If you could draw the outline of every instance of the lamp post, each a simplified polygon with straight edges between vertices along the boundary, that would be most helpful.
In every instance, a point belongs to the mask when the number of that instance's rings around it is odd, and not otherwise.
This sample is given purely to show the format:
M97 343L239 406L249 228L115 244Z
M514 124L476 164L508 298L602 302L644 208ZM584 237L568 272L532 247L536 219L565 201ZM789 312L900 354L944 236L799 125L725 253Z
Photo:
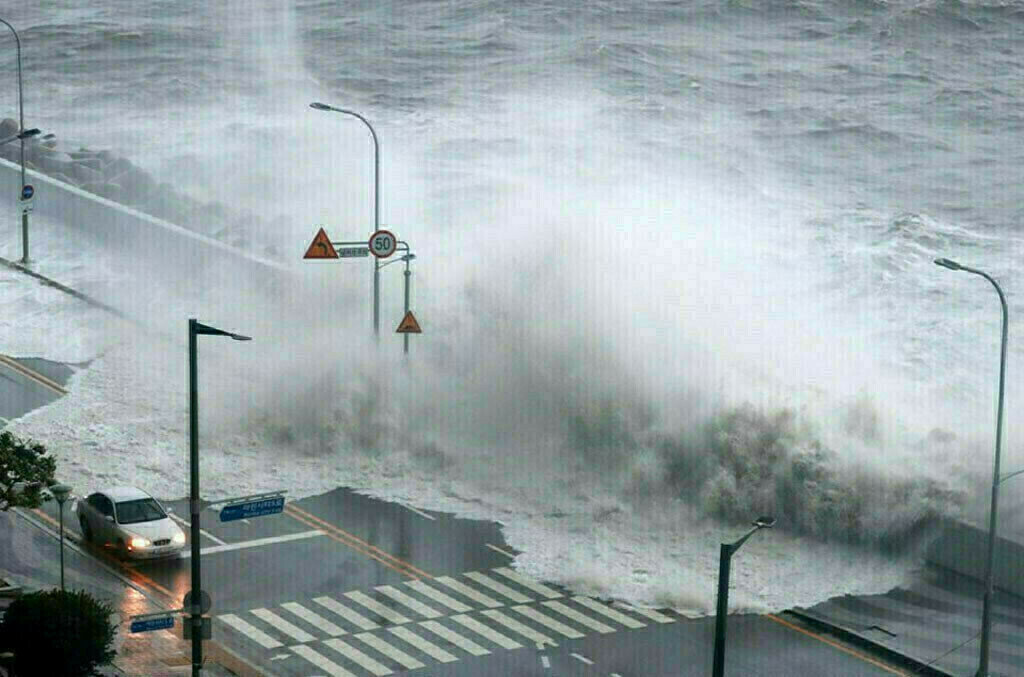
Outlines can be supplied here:
M188 320L189 334L189 434L190 452L191 578L191 608L184 611L190 614L192 645L192 676L198 677L202 668L202 609L201 604L200 531L199 468L198 445L198 406L197 335L214 335L227 336L235 340L248 341L251 337L235 334L202 324L193 318Z
M988 677L989 656L990 652L992 599L994 593L993 572L997 525L998 495L998 487L1002 481L1020 473L1013 473L1005 477L1000 478L1000 463L1004 397L1004 392L1008 329L1008 311L1004 294L997 282L985 272L962 265L949 259L941 258L934 261L937 265L955 271L964 271L984 277L993 285L999 297L1002 310L1002 324L999 383L995 451L989 522L989 534L985 574L980 655L976 677Z
M723 677L724 670L725 644L729 578L730 574L731 557L749 537L762 528L772 528L776 521L774 517L766 516L761 516L751 524L755 527L734 543L722 543L720 551L720 568L718 585L713 668L713 677Z
M19 132L24 132L24 114L20 39L17 32L11 24L0 18L0 22L7 26L15 37L17 53L17 63L19 110ZM22 209L22 229L23 255L21 263L25 264L29 263L28 244L28 210ZM26 136L22 135L20 153L21 177L22 191L26 185L25 168L25 151L24 140Z
M61 591L65 591L64 576L64 537L63 514L63 505L68 498L72 491L72 487L65 484L57 484L49 487L48 489L58 503L59 507L60 533L60 569Z
M318 110L335 112L354 116L363 122L371 133L374 149L374 232L380 231L380 179L379 140L373 127L367 119L355 111L338 108L319 102L312 102L309 107ZM374 257L373 297L373 325L375 337L379 341L379 273L380 267L378 258Z

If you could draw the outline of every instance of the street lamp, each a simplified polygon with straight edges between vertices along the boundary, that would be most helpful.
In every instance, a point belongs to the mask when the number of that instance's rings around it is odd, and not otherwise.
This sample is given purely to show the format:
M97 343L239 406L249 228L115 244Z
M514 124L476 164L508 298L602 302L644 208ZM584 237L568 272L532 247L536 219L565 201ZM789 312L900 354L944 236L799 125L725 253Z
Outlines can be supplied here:
M409 265L410 261L416 258L416 254L408 253L398 259L393 261L388 262L380 266L381 269L386 266L400 261L405 262L404 280L404 312L408 315L410 303L410 279L411 273L409 269ZM408 355L409 337L408 331L404 335L404 354Z
M202 668L202 624L200 552L200 517L198 437L198 416L197 335L215 335L226 336L239 341L250 341L251 337L235 334L202 324L193 318L188 320L189 334L189 389L190 393L189 412L190 472L191 600L190 618L192 633L192 676L198 677Z
M42 132L37 127L32 129L23 131L0 140L0 145L3 145L12 141L20 139L25 139L34 137L40 134Z
M985 581L979 666L976 677L988 677L988 671L990 647L992 599L994 594L993 571L997 524L998 488L1001 482L1024 471L1009 474L1005 477L1000 477L1000 464L1005 375L1008 332L1008 312L1004 293L994 279L985 272L962 265L949 259L941 258L934 261L937 265L955 271L964 271L984 277L993 285L999 297L1002 310L1002 327L995 452L991 497L989 533L985 574Z
M60 563L61 591L63 592L65 588L64 581L64 537L63 514L63 505L68 498L72 491L72 487L65 484L56 484L48 487L49 492L53 495L59 506L60 534Z
M725 638L726 634L726 623L728 603L728 590L730 573L731 557L749 537L762 528L770 528L774 526L776 519L770 516L761 516L751 524L755 527L734 543L722 543L720 551L720 566L716 617L714 650L713 677L723 677L724 673Z
M312 102L309 107L318 110L335 112L354 116L363 122L371 133L374 149L374 232L380 231L380 178L379 141L375 130L367 119L355 111L338 108L319 102ZM378 257L373 257L374 268L373 287L374 292L373 309L373 324L375 337L379 342L379 271L380 267Z
M13 34L16 42L19 108L19 130L24 130L24 117L21 52L20 45L20 39L17 32L11 24L0 18L0 22L7 26ZM28 210L22 209L22 227L23 255L21 263L25 264L29 263L28 254ZM26 186L25 167L25 149L24 142L25 136L21 136L20 162L21 170L22 195Z

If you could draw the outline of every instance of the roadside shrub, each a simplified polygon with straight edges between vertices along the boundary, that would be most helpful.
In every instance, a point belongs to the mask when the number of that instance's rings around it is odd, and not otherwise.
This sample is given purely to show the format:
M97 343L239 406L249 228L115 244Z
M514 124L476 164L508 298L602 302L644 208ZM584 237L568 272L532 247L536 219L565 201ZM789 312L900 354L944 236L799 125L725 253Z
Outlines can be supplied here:
M96 674L96 668L110 663L115 655L112 645L116 628L108 621L113 608L83 591L46 590L21 596L9 606L0 625L0 651L11 651L15 653L14 673L20 677L88 677Z

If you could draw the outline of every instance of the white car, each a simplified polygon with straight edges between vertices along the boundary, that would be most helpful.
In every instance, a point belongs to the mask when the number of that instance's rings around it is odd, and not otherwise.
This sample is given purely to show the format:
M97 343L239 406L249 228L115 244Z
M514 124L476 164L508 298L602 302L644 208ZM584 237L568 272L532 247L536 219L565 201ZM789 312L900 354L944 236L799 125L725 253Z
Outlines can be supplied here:
M113 546L121 558L144 559L177 556L184 547L186 540L184 532L171 520L163 506L153 497L140 489L132 487L116 487L91 494L86 499L77 501L75 508L84 539L102 546Z

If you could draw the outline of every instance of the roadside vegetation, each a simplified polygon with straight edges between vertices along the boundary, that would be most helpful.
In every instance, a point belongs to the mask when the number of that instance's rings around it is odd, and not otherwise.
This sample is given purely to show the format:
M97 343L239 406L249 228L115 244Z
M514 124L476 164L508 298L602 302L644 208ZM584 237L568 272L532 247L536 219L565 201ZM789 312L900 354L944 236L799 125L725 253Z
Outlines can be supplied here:
M0 435L0 511L5 512L13 507L37 508L41 505L44 489L56 483L55 477L56 461L52 456L48 456L44 445L34 441L21 439L8 431L2 431Z

